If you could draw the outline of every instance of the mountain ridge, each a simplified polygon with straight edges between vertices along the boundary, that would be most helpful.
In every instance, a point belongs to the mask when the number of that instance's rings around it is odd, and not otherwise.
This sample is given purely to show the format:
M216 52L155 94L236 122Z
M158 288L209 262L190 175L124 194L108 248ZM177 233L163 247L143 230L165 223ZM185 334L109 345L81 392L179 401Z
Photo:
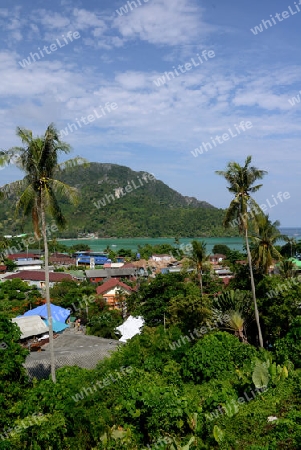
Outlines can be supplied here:
M207 202L191 197L182 195L146 171L134 171L128 167L109 163L95 163L91 162L86 165L65 169L58 174L57 178L79 190L79 204L75 206L69 205L65 198L60 198L60 204L69 224L66 230L59 233L59 237L77 237L79 233L97 233L99 237L147 237L180 236L184 237L207 236L232 236L238 234L231 230L225 231L222 226L224 211L215 207ZM1 228L5 228L6 233L17 231L27 231L31 226L29 218L22 225L21 218L13 221L12 217L13 211L12 205L17 197L18 181L4 187L8 197L0 204L0 218Z

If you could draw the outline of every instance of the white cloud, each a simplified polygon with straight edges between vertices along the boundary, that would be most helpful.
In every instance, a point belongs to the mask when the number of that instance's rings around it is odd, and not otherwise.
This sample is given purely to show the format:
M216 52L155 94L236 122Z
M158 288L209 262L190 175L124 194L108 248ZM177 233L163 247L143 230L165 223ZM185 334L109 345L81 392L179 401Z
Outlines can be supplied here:
M190 43L199 37L207 34L211 28L201 21L201 9L192 2L187 0L179 0L172 2L169 0L152 0L152 1L133 10L126 15L117 17L113 22L113 26L117 28L124 38L138 38L153 44L162 45L166 44L171 46Z

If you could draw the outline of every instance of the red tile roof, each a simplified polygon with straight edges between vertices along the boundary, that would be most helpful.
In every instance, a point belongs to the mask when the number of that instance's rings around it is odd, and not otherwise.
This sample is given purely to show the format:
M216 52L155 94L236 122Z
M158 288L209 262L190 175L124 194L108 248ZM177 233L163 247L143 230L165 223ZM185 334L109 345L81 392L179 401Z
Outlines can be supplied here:
M134 291L131 287L120 281L116 278L111 278L100 286L97 287L96 291L98 295L101 295L114 288L117 287L123 288L125 290L130 291Z
M4 278L5 280L18 278L25 281L45 281L45 271L24 270L17 273L15 273ZM59 282L65 279L72 280L72 276L69 274L67 274L59 272L50 272L49 274L49 278L50 282Z
M75 265L76 263L76 259L68 256L63 255L65 256L50 256L49 258L49 262L53 264L57 263L60 264L68 264Z
M11 260L22 259L40 259L40 256L38 254L28 253L28 255L27 252L23 253L9 254L6 256L6 258Z

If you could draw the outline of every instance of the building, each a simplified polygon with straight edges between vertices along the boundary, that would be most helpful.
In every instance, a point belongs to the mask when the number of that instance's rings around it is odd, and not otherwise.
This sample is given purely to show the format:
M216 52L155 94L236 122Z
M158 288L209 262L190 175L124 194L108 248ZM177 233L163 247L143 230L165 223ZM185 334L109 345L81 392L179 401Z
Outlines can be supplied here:
M214 264L212 265L219 264L224 260L226 260L226 255L222 254L213 254L215 255L210 255L209 259L210 263Z
M7 276L2 279L4 281L18 278L26 282L31 286L35 286L39 289L45 288L45 271L31 270L22 270L22 271ZM50 272L49 275L50 287L53 287L53 285L64 280L71 280L73 279L71 275L59 272Z
M49 263L53 265L54 266L75 266L76 264L76 258L71 257L62 253L53 253L49 258Z
M134 267L132 268L108 268L102 269L86 270L86 275L87 279L94 283L102 282L103 281L107 279L114 278L126 278L128 279L135 278L136 274L136 268Z
M172 255L168 254L164 254L158 255L160 254L153 254L150 259L153 261L158 262L163 262L168 263L172 262L175 258Z
M39 260L40 258L40 254L34 253L23 252L21 253L6 254L6 258L14 261L24 261Z
M44 263L42 260L36 259L28 259L24 260L20 259L14 262L17 266L17 270L21 271L24 270L41 270Z
M97 287L96 292L98 295L102 295L108 306L112 309L123 309L123 301L124 297L132 294L135 290L124 283L120 281L116 278L111 278L105 282L100 286Z

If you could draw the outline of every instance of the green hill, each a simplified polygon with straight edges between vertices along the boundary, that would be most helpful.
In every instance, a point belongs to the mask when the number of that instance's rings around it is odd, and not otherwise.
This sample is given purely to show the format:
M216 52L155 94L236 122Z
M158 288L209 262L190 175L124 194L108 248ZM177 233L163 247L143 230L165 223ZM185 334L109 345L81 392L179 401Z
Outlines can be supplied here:
M222 226L224 210L218 209L204 201L200 201L195 198L183 196L169 187L161 181L154 180L152 176L146 172L136 172L127 167L111 164L92 163L87 167L79 167L63 171L59 178L66 183L77 188L79 192L79 204L75 206L71 205L64 199L59 202L68 220L68 226L66 230L60 233L60 237L77 237L79 233L98 233L99 237L155 237L180 236L185 237L234 235L236 230L225 231ZM0 204L0 220L1 226L0 233L13 234L31 229L31 224L29 218L24 222L13 219L16 196L17 183L13 183L5 187L8 194L6 199Z

